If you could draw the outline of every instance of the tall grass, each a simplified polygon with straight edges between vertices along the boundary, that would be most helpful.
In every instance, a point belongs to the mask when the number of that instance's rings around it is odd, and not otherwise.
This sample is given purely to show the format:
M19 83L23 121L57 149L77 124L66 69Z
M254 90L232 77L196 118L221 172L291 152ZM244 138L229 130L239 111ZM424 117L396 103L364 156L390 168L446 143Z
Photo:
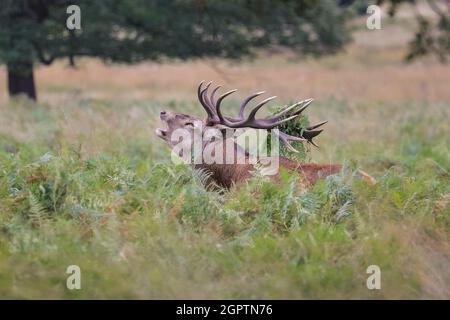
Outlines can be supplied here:
M322 150L311 151L313 161L343 160L347 165L342 173L322 181L308 191L296 176L283 172L281 183L276 185L259 177L228 192L212 192L203 188L204 173L170 163L168 149L152 137L159 103L138 103L130 107L105 101L79 100L62 108L52 105L31 106L22 100L2 106L1 112L9 121L4 121L0 141L0 297L5 298L449 298L449 292L450 164L448 105L431 103L423 113L418 105L362 105L349 110L345 101L330 100L316 105L317 118L326 113L336 119L319 140ZM82 290L69 291L65 286L67 265L78 264L82 271ZM382 290L366 289L367 267L373 264L380 266L382 273ZM376 176L377 185L368 185L353 174L358 167ZM355 122L355 111L370 118L365 128ZM173 109L196 110L191 104L172 104ZM392 119L385 122L388 109Z

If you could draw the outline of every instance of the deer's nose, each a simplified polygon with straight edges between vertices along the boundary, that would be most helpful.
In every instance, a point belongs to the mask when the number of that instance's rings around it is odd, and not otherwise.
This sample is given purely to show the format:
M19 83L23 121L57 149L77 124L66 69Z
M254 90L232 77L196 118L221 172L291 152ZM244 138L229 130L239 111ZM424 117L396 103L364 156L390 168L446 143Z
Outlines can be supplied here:
M160 114L160 118L163 119L167 113L166 111L161 111Z

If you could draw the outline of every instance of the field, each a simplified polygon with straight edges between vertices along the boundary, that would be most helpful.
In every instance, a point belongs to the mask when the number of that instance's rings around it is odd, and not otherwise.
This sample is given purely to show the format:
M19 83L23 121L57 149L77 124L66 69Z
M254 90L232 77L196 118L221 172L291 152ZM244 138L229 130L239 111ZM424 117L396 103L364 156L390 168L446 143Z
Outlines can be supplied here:
M0 91L0 298L80 299L85 298L189 299L234 298L269 299L360 298L450 298L450 68L428 58L409 64L403 62L406 41L412 36L410 21L388 21L381 31L357 30L354 42L338 55L317 59L296 57L291 53L276 48L240 62L216 60L179 61L140 64L136 66L106 65L94 60L80 60L77 69L68 68L66 60L37 70L38 105L23 99L9 101L4 90ZM320 182L311 190L305 190L295 177L286 174L280 186L256 177L248 184L224 193L207 191L202 186L202 175L187 167L171 164L169 149L154 135L160 109L202 115L202 110L196 102L195 87L202 79L213 80L240 91L227 106L230 110L246 94L262 89L279 96L278 104L311 97L316 100L307 113L312 121L328 119L327 130L317 139L321 149L311 149L309 162L344 162L348 168L341 174ZM68 290L66 269L70 264L81 267L82 290ZM381 270L381 290L368 290L366 268L377 264ZM376 177L377 184L369 185L351 174L358 167ZM6 88L5 69L0 69L0 88Z

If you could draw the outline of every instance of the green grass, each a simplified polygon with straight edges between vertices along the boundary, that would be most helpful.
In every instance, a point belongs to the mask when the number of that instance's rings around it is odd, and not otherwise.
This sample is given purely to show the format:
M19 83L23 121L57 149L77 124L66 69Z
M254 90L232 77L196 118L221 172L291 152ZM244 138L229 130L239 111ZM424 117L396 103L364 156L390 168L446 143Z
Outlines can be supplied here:
M168 149L151 135L155 126L148 123L148 119L154 119L160 104L143 103L125 107L99 101L80 101L66 108L63 116L60 109L45 105L34 106L21 102L2 106L2 115L11 117L11 128L2 128L0 136L0 298L236 298L450 298L450 252L449 248L450 216L450 128L445 105L430 106L427 115L415 111L407 113L413 106L358 106L362 114L379 124L372 129L359 125L366 134L348 137L330 134L318 142L329 153L317 156L348 164L341 174L320 182L311 190L306 190L295 176L283 173L282 182L277 185L258 177L228 192L209 192L202 187L203 174L187 167L171 165ZM66 267L73 264L80 266L82 274L82 289L70 291L66 287ZM382 276L382 290L368 290L366 286L368 265L380 265ZM337 127L330 132L337 132L350 111L338 108L341 103L330 101L337 108L318 105L318 113L333 109ZM354 174L355 168L362 168L377 178L377 185L368 185ZM382 122L384 107L393 109L392 121ZM134 118L128 112L131 107L139 115ZM171 109L179 108L176 102Z

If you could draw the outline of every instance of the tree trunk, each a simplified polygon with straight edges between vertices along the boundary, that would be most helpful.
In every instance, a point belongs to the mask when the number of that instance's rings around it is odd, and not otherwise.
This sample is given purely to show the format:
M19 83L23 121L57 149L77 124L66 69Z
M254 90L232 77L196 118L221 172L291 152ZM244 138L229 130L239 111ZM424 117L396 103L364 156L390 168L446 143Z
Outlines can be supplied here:
M7 67L8 75L8 87L9 95L12 97L17 95L24 94L29 98L36 101L36 92L34 79L33 68L33 64L30 62L26 62L24 63L8 63Z

